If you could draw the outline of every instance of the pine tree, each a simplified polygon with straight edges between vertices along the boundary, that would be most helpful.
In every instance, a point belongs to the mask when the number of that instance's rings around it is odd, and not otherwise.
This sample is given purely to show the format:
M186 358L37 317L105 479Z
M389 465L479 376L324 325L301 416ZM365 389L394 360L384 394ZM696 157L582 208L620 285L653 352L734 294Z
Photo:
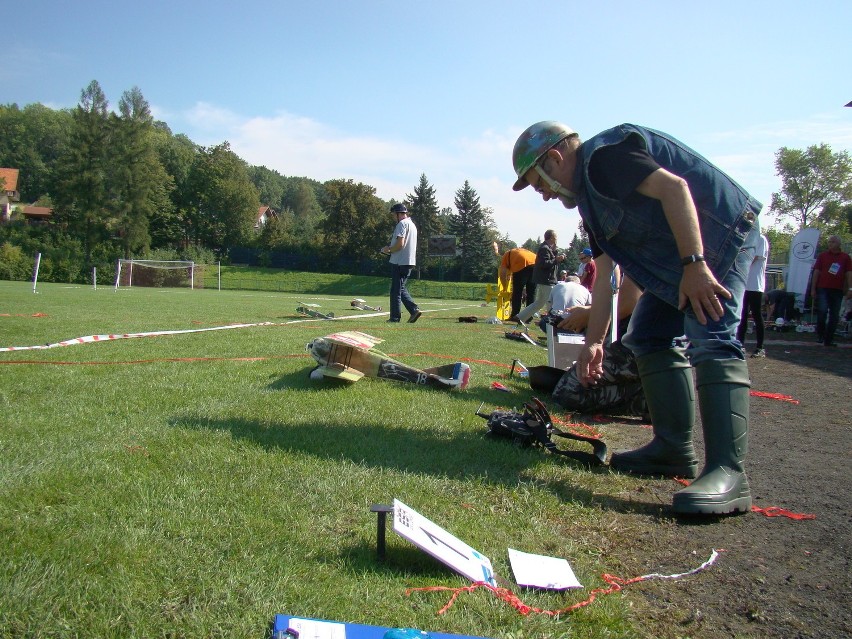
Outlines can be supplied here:
M174 208L169 195L174 186L174 181L166 172L159 159L154 137L153 120L148 103L138 88L134 87L123 94L119 104L119 117L111 119L114 139L110 175L111 193L110 204L112 215L108 223L111 231L119 237L125 258L146 254L151 245L150 224L155 216L169 216Z
M84 253L84 262L87 269L92 265L92 250L103 240L108 238L107 226L108 214L108 175L111 128L109 124L108 103L98 81L93 81L82 91L80 102L72 114L71 139L61 166L61 177L57 187L55 216L57 221L82 242Z
M494 255L491 231L494 225L491 217L487 210L482 208L476 192L466 180L464 186L456 192L454 203L457 211L449 217L449 227L450 233L457 236L457 246L460 253L458 261L461 281L482 281L492 279L494 272Z
M406 204L418 230L417 262L419 271L427 264L429 239L442 233L443 227L434 187L429 182L425 174L421 174L419 183L414 189L414 194L406 195Z

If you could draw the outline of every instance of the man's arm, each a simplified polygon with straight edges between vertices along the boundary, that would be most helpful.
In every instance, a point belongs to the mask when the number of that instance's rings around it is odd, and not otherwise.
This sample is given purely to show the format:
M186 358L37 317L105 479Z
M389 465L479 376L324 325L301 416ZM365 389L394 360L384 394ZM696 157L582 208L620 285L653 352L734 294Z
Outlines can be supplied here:
M704 254L697 213L688 185L684 179L661 168L653 172L638 185L637 192L660 201L667 221L674 236L679 256L684 257L697 254ZM730 299L731 295L716 279L705 262L694 262L684 267L679 292L679 307L684 308L689 302L700 324L706 324L706 313L714 320L720 320L723 311L718 295Z
M388 253L393 253L397 252L401 250L405 247L407 240L407 234L403 230L400 234L396 235L395 241L381 252Z
M507 268L501 265L499 268L499 279L504 289L508 288L510 278L509 277L509 272Z
M597 259L598 275L592 294L592 303L589 314L589 321L586 330L585 346L579 353L576 370L578 378L582 385L586 386L593 383L602 376L603 350L603 343L609 327L612 303L612 295L611 278L613 270L613 262L609 256L603 254Z
M817 280L818 282L820 272L818 268L813 268L811 276L811 297L815 298L817 291Z

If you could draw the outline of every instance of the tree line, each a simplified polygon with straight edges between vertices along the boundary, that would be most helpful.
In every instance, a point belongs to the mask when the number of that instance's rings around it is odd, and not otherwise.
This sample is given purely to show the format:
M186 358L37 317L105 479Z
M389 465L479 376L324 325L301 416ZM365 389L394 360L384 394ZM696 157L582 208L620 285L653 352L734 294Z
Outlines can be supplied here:
M111 273L118 258L176 259L230 263L233 257L261 266L283 264L330 272L384 273L387 259L376 250L387 244L392 228L389 203L376 196L376 188L344 178L320 182L307 177L285 176L264 166L252 166L234 154L227 141L212 147L199 146L183 134L173 134L167 124L153 119L149 105L137 86L123 93L114 112L97 80L82 90L79 103L72 109L55 110L41 105L0 105L0 166L19 169L20 201L53 209L49 225L27 225L20 215L0 227L0 277L27 278L34 252L42 253L40 279L84 283L94 268L105 275ZM404 200L419 227L418 260L426 276L437 276L438 260L428 258L428 242L432 236L448 234L457 236L458 257L441 259L440 270L447 278L468 281L493 281L496 276L495 242L507 249L515 244L498 232L491 213L467 180L455 193L454 208L439 209L434 188L424 173ZM260 229L256 227L260 205L269 206L277 212Z
M392 222L387 210L393 203L378 198L374 187L343 178L320 182L307 177L285 176L264 166L251 166L232 151L227 141L211 147L200 146L182 134L173 134L166 123L154 120L148 103L137 86L123 93L114 112L96 80L83 90L76 108L56 110L40 105L0 105L0 166L19 169L20 200L53 209L51 224L31 225L18 218L0 226L0 277L27 279L35 252L42 253L41 279L85 283L94 267L108 276L118 258L183 259L206 263L223 261L331 272L384 273L387 261L376 249L388 243ZM465 281L494 281L499 254L516 245L495 226L492 210L484 205L468 180L456 191L452 207L441 209L429 180L423 173L411 192L403 198L418 226L418 265L422 276ZM775 250L786 250L794 233L807 225L846 238L852 225L852 162L847 151L836 153L824 143L802 150L783 147L776 154L775 166L783 187L772 196L771 209L782 221L782 228L766 229ZM429 238L447 234L457 236L457 258L428 258ZM567 269L575 270L587 241L581 225L565 250ZM259 230L255 229L260 205L268 205L278 213ZM523 246L535 252L541 240L529 238Z

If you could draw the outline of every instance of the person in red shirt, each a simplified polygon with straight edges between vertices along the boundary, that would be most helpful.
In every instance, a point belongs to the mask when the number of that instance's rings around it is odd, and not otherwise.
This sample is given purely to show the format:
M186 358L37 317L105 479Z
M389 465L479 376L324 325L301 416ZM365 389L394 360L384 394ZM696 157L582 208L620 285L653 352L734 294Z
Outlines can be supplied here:
M596 278L596 267L591 248L584 248L581 254L580 258L583 268L580 283L590 291L592 292Z
M817 305L817 330L818 341L826 346L835 346L834 335L838 322L840 309L843 299L852 296L852 258L841 250L841 242L839 236L833 235L828 238L828 250L820 254L814 264L811 282L811 295Z

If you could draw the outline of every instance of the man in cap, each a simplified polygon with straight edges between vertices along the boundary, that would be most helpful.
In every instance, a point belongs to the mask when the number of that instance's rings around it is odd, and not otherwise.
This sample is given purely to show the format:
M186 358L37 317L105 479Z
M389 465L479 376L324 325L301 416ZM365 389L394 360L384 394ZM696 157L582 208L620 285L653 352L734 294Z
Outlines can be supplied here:
M583 270L580 283L590 291L593 291L596 278L596 267L591 248L586 247L581 253L580 259Z
M603 343L610 319L611 277L617 263L644 292L638 301L622 343L634 352L654 430L653 441L637 450L613 454L610 464L617 470L695 478L699 466L692 444L695 405L692 372L695 367L705 446L705 466L696 480L672 497L675 513L719 514L751 510L751 493L743 464L747 447L750 381L742 346L735 338L748 268L759 233L758 214L762 205L713 164L666 133L625 123L582 142L576 133L560 122L548 121L532 125L518 138L513 151L516 191L531 185L545 200L558 199L566 208L577 208L586 227L598 270L584 346L577 361L577 373L582 384L591 384L603 374ZM686 334L689 349L677 349L675 339Z
M402 203L392 205L390 212L394 217L396 224L389 245L382 248L380 252L390 255L391 272L390 309L390 317L388 322L395 323L401 321L401 303L410 314L408 322L412 323L417 321L422 314L417 305L407 290L406 283L416 262L417 228L408 215L408 208Z

